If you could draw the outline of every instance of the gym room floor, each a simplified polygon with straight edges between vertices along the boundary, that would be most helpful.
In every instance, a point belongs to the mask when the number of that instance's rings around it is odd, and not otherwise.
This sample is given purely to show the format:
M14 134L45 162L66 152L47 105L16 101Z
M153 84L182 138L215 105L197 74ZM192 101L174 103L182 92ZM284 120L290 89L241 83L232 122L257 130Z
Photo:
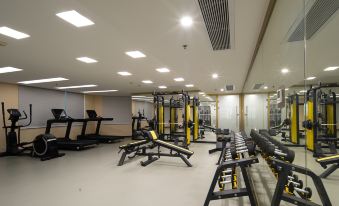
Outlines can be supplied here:
M76 205L89 206L98 205L102 206L115 205L125 206L130 205L149 206L153 205L172 206L198 206L203 204L216 168L216 163L219 153L208 155L208 150L214 148L214 144L192 144L190 148L196 153L190 158L193 168L187 167L180 159L163 157L159 160L146 167L141 167L139 162L145 157L137 157L127 162L121 167L116 166L120 156L118 146L124 143L106 145L102 144L95 148L80 152L68 152L64 157L44 162L28 157L9 157L0 159L0 167L4 169L0 173L0 197L3 206L15 206L19 205L34 206L44 204L51 206L67 206ZM276 182L266 163L260 157L260 163L255 165L251 169L251 173L260 205L270 205L270 198L273 194ZM323 181L333 205L339 205L339 199L335 197L336 189L335 180L339 180L339 174L336 172ZM227 205L250 205L248 199L244 198L236 198L228 200L212 201L210 205L222 206ZM308 152L307 163L310 168L319 175L323 170L314 160ZM295 163L302 165L305 161L304 148L294 148L296 152L296 158ZM214 138L214 133L207 133L208 139ZM318 202L319 198L314 195L313 199Z

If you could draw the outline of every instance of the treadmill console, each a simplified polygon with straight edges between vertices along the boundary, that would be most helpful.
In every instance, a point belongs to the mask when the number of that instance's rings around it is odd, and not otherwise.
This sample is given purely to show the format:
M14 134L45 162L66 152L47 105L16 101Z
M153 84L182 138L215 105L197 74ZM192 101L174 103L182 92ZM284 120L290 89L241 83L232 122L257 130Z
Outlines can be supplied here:
M64 110L65 109L51 109L51 111L55 119L61 120L62 119L68 119L66 114Z
M99 117L98 116L95 110L86 110L88 117L92 119L95 118Z

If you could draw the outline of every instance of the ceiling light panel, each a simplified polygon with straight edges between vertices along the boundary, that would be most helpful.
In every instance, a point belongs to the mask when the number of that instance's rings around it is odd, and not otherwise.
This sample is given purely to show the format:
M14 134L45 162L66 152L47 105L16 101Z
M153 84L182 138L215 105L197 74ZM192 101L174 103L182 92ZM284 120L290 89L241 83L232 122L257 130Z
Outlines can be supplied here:
M131 73L124 71L120 71L122 72L116 72L120 75L123 76L128 76L133 75Z
M158 86L159 89L166 89L168 87L163 85L162 86Z
M161 73L167 73L171 71L167 68L158 68L155 70Z
M174 78L174 81L179 82L185 81L184 80L184 78L180 77L176 78Z
M152 84L153 82L150 80L143 80L142 83L148 84Z
M31 84L44 83L53 82L64 81L68 80L68 79L61 77L56 77L56 78L40 79L36 80L32 80L17 82L20 84Z
M323 70L325 71L333 71L338 69L339 67L339 66L330 66L332 67L328 67Z
M95 23L91 21L91 20L77 12L78 11L73 10L69 11L68 11L55 14L62 19L73 25L77 27L82 27L92 25Z
M285 68L283 68L282 70L281 68L281 73L285 74L289 72L289 69Z
M269 88L266 86L263 87L265 90Z
M91 85L84 85L70 86L60 87L56 87L56 89L69 89L84 88L93 87L97 87L97 85L89 84Z
M142 58L146 57L146 55L139 51L129 51L125 53L127 54L125 55L127 55L133 58Z
M189 16L185 16L181 18L180 22L183 27L188 27L192 26L193 22L192 18Z
M107 93L112 92L116 92L119 90L98 90L96 91L85 91L82 93Z
M194 87L194 85L192 84L186 84L188 85L184 85L189 88Z
M218 74L214 73L213 75L212 73L212 78L215 79L216 79L220 76Z
M22 69L20 69L12 67L4 67L0 68L0 74L13 72L22 71Z
M10 28L8 27L0 27L0 34L2 34L6 36L8 36L12 38L18 39L22 39L30 37L30 35L24 33Z
M312 76L311 77L307 77L306 80L313 80L317 78L313 76Z
M94 59L87 57L80 57L76 58L77 60L85 63L97 63L98 61Z

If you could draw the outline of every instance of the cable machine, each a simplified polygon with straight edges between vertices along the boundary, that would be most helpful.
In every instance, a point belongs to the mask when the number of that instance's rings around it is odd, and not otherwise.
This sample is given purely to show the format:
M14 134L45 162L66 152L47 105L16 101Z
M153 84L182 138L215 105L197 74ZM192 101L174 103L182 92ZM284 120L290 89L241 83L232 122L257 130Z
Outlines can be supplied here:
M321 85L312 88L307 91L306 96L306 119L303 123L303 125L306 129L306 146L308 150L313 151L313 156L323 156L327 154L337 154L337 145L338 137L337 139L336 112L336 93L330 90L326 92L322 90L326 88L338 88L339 86L338 84L319 84ZM325 151L324 148L328 148L328 151Z

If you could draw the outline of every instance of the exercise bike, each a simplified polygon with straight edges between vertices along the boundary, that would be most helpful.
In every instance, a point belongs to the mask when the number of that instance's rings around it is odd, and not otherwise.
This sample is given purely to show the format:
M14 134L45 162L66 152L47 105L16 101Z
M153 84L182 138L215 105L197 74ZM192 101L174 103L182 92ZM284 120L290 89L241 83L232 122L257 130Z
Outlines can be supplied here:
M0 155L0 157L9 156L15 156L28 155L32 157L36 157L43 161L63 156L65 155L63 153L59 153L56 139L53 135L49 134L41 134L36 137L33 141L29 142L21 142L21 138L20 134L21 128L26 127L30 125L32 121L32 104L29 105L30 112L29 113L29 122L25 125L21 125L17 123L22 120L28 119L28 116L24 110L23 113L24 114L23 118L21 112L17 109L7 109L9 116L8 120L12 121L10 126L6 126L5 106L3 101L2 104L3 128L5 129L6 141L6 151Z

